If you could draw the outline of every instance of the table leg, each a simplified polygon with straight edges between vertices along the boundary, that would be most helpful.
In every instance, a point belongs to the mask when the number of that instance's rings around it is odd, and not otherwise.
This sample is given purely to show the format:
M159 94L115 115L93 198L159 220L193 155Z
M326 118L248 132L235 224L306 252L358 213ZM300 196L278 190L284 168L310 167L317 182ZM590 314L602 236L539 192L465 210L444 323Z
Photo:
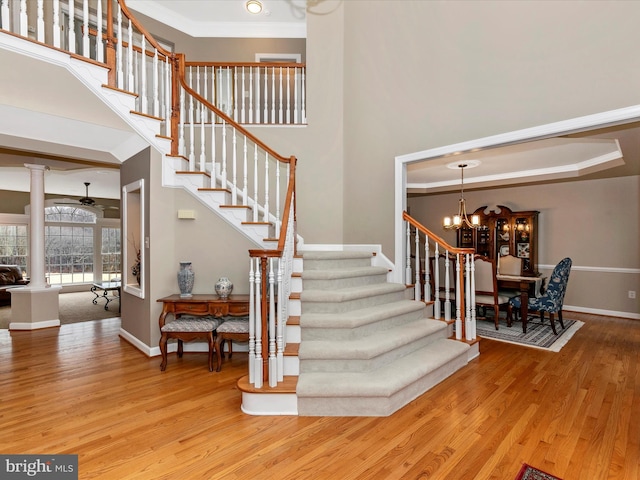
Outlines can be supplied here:
M103 296L105 298L106 302L104 308L106 310L108 310L108 303L110 302L110 298L108 296L108 289L104 289Z
M95 306L97 304L97 300L99 297L99 296L96 292L97 288L95 285L91 287L91 291L95 296L95 297L92 301L92 302Z

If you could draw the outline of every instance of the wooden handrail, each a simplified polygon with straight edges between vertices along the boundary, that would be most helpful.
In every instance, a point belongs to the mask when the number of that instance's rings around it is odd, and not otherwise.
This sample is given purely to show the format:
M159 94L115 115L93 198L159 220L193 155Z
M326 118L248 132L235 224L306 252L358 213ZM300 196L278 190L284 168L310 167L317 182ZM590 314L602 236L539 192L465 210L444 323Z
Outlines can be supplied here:
M216 115L222 118L258 146L282 163L290 163L292 157L287 158L279 154L269 147L222 111L216 107L194 90L187 84L184 73L184 54L177 54L178 61L181 65L179 69L179 76L178 80L183 88L187 92L200 102L210 110L216 113Z
M199 66L206 67L269 67L274 68L278 67L289 68L306 68L306 63L276 63L254 62L209 62L191 61L186 63L186 67L195 67Z
M427 236L432 240L437 243L445 246L446 250L456 254L472 254L476 251L472 248L462 248L454 247L449 244L443 239L432 232L412 217L404 210L402 218Z

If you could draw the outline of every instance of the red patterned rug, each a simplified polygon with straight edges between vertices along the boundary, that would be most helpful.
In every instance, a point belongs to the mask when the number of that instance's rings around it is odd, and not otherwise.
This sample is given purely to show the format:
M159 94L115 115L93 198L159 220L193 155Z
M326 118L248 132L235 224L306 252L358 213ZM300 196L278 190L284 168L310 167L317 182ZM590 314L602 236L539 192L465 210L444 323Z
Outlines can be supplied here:
M537 469L525 463L516 477L515 480L561 480L560 478L547 473Z

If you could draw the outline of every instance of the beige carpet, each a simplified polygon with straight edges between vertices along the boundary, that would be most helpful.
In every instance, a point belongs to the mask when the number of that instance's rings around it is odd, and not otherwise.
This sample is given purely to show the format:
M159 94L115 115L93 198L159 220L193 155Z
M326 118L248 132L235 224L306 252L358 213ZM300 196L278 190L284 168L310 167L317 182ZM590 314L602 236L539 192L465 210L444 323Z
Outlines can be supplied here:
M106 301L102 298L98 299L96 305L91 301L96 298L92 292L87 291L85 292L67 293L59 295L59 318L62 324L66 324L117 317L119 317L119 300L116 299L109 302L109 310L105 310L104 306ZM12 321L20 322L20 319L11 319L11 306L0 307L0 329L7 329L9 325Z

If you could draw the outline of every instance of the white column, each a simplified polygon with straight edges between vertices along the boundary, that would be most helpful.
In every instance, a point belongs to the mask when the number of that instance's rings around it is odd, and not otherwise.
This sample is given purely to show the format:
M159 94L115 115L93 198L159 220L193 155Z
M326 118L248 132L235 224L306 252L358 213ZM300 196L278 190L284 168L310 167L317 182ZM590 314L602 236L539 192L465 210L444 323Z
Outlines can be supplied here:
M40 165L30 164L24 164L30 171L30 249L29 253L30 257L30 278L29 289L35 289L47 287L45 276L45 226L44 203L44 172L50 167Z

